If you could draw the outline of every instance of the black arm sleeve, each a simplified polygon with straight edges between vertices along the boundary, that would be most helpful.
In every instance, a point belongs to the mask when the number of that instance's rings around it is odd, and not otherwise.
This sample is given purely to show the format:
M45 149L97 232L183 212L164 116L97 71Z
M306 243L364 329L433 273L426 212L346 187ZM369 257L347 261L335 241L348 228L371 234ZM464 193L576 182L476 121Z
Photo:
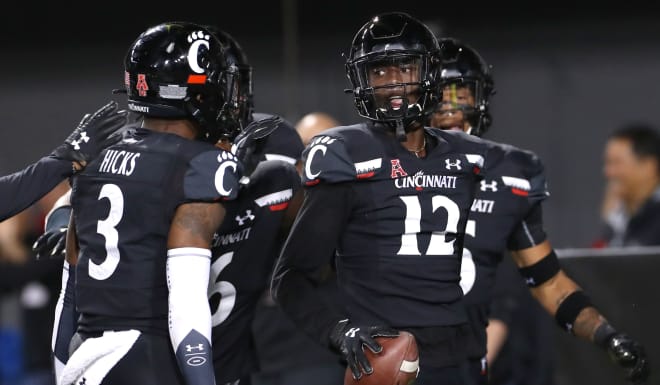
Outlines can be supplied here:
M526 216L516 227L509 237L508 242L508 249L514 251L530 248L539 244L546 240L547 236L544 230L541 202L536 202L530 209Z
M50 157L44 157L20 171L12 174L0 177L0 222L19 213L33 204L49 192L65 179L73 174L72 164L70 161L60 160Z
M349 183L316 186L305 191L305 198L286 242L274 271L271 290L276 300L285 312L304 332L324 346L328 346L330 331L338 321L346 317L341 307L329 300L338 296L328 296L322 284L325 268L333 259L337 244L350 215L353 193Z

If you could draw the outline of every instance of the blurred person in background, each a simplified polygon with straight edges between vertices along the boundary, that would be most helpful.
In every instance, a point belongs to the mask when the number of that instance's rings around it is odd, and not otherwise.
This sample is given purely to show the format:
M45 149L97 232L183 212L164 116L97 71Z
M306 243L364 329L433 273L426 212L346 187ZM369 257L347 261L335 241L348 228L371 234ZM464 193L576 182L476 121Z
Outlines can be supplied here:
M603 228L602 233L592 246L597 247L649 246L660 245L660 134L655 127L641 123L633 123L621 127L611 133L606 143L604 153L604 175L606 179L606 187L602 210Z
M632 381L644 381L648 375L649 366L643 347L629 336L613 328L594 306L578 285L563 272L553 248L545 233L542 215L542 203L548 196L543 163L534 153L510 145L490 142L502 149L505 155L495 168L485 169L468 221L461 273L461 282L470 321L469 358L464 366L465 384L486 384L488 380L487 342L506 341L506 329L493 327L487 337L486 330L489 320L496 270L504 254L509 252L533 295L562 328L579 337L597 344L607 351L616 364L621 366ZM495 90L490 66L475 49L457 39L446 38L441 40L441 56L442 62L440 83L442 98L430 120L431 126L446 130L456 130L481 137L491 125L490 99ZM526 330L508 330L508 337L530 331L525 324ZM524 354L510 359L524 359ZM497 348L495 343L489 343L488 347ZM527 313L534 314L531 307Z
M312 138L323 131L330 128L340 126L340 123L332 116L324 112L310 112L302 117L296 124L295 128L304 145L307 146Z

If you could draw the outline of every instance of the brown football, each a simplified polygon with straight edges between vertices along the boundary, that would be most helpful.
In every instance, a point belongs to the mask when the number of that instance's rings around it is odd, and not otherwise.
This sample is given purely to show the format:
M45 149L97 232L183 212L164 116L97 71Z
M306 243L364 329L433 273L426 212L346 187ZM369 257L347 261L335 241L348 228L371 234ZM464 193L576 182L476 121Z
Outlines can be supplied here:
M401 331L399 336L394 338L377 337L375 339L383 348L381 352L377 354L365 347L365 353L374 371L369 375L363 374L359 381L353 378L351 370L347 367L344 380L344 385L408 385L412 383L417 376L419 367L419 358L417 345L414 337L410 332Z

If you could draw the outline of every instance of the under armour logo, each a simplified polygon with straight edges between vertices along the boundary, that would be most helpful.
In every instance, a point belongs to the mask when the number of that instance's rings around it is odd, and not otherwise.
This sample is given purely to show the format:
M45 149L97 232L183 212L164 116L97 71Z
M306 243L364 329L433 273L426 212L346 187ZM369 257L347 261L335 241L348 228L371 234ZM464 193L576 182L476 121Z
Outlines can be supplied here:
M481 191L486 191L489 189L493 192L497 192L498 190L497 186L497 182L498 181L494 180L490 183L486 183L486 181L485 180L481 180Z
M248 219L252 221L253 219L254 221L255 217L252 213L252 210L246 210L246 215L242 217L238 215L235 218L235 219L238 223L239 226L242 226Z
M86 378L84 377L76 384L79 385L86 385Z
M461 160L457 158L453 164L449 159L445 159L446 167L447 170L451 170L452 167L454 167L458 170L461 170Z
M77 140L73 140L71 143L75 150L80 150L80 143L83 142L89 142L90 138L87 136L86 131L82 131L80 134L80 138Z
M204 347L201 343L196 346L192 345L186 345L186 351L190 353L191 352L194 350L203 351L204 351Z
M525 279L525 283L529 286L534 286L536 283L533 277L529 277Z
M565 327L568 332L572 332L573 328L573 324L569 323L567 323L566 322Z
M345 336L352 338L353 338L357 335L355 334L361 329L359 328L350 328L345 334Z

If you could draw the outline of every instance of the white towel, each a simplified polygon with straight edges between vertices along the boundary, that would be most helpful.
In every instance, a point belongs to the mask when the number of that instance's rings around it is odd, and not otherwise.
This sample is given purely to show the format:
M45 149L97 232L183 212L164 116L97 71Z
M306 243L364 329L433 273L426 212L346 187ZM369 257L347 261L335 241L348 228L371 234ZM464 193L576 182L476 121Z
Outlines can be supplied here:
M134 344L142 332L135 330L130 330L126 331L106 331L99 337L86 339L68 360L58 381L58 385L75 385L82 383L86 385L99 385L107 374L130 349Z

